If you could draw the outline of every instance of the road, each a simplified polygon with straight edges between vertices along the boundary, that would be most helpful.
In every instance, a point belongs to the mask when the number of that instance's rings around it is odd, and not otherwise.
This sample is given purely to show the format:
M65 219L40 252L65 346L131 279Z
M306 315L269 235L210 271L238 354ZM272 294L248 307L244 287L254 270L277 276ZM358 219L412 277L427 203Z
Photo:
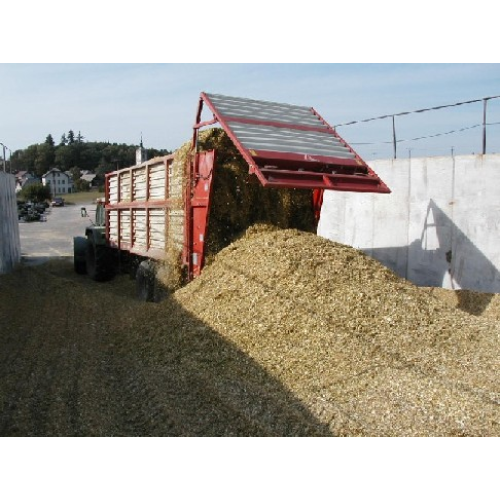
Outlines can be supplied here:
M19 226L21 245L22 261L30 265L39 264L56 257L69 258L73 256L73 236L84 236L86 228L95 217L95 205L89 205L67 205L63 207L52 207L47 209L45 222L20 222ZM81 212L82 206L86 207L88 217L82 217Z

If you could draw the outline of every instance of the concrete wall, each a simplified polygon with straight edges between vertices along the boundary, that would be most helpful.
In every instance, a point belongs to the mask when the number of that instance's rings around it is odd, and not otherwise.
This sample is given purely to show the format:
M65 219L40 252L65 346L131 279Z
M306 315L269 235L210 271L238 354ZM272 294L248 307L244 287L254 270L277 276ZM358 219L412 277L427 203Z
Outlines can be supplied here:
M10 272L16 264L20 262L21 254L17 208L15 193L15 179L13 175L0 172L0 274Z
M392 190L390 195L347 193L326 191L317 234L332 240L347 244L364 251L407 279L418 285L500 293L500 154L438 157L374 161L368 163Z

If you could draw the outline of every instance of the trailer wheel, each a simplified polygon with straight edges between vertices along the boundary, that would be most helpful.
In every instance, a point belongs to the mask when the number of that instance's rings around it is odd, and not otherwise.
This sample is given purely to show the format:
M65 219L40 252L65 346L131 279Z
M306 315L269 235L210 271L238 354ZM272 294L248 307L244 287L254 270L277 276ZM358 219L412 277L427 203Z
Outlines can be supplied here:
M87 243L85 237L73 237L74 245L73 243L74 257L74 271L78 274L82 274L80 275L86 274L87 270L86 261L86 247Z
M155 299L156 277L156 266L151 260L145 260L140 263L137 269L136 276L136 284L137 298L144 302L153 302Z
M114 274L114 271L110 256L109 249L103 245L96 245L93 238L90 234L87 239L86 254L86 267L88 275L95 281L107 281L113 278Z
M140 263L140 260L135 256L133 256L129 254L127 261L127 263L128 273L131 280L135 280L137 275L137 271Z

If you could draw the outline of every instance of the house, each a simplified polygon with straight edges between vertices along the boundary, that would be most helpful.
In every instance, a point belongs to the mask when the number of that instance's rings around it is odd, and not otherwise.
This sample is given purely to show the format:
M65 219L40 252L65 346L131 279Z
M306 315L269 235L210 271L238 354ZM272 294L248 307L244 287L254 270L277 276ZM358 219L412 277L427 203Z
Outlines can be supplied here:
M37 178L28 172L26 171L20 171L15 174L15 179L16 183L15 192L18 193L25 187L31 184L40 183L40 179Z
M73 182L70 176L55 167L46 173L42 177L42 184L45 186L50 186L52 196L64 194L71 193L73 189Z
M27 171L23 170L24 171L18 171L14 174L16 179L20 180L27 177L32 175Z
M92 173L89 173L81 175L80 179L84 180L84 181L88 182L90 187L95 187L97 184L97 175Z

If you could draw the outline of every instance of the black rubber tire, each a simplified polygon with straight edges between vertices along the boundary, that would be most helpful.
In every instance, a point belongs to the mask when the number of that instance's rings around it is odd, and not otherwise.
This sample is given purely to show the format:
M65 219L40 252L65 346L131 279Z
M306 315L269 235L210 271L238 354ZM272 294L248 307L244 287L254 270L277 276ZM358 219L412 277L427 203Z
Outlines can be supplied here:
M86 238L82 237L73 237L74 243L73 247L74 255L74 271L78 274L83 275L87 273L86 258Z
M155 302L156 276L156 267L153 261L148 260L144 260L138 266L136 274L136 293L139 300L143 302Z
M132 281L136 279L138 267L140 263L140 259L139 259L135 256L129 254L127 258L127 265L129 277Z
M114 277L114 270L109 250L106 246L100 245L96 245L91 235L87 238L86 257L86 265L87 273L92 280L99 281L108 281Z

